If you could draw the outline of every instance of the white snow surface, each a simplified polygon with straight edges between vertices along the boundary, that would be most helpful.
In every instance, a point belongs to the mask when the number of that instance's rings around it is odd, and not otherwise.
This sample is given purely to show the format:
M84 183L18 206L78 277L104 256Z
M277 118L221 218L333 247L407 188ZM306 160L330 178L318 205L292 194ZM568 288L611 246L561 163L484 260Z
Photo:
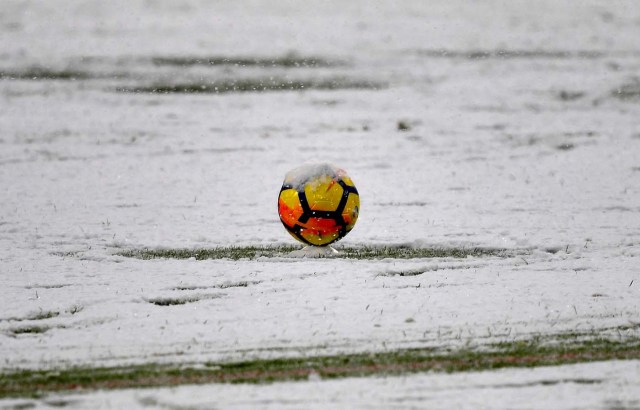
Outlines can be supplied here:
M290 252L286 255L287 257L304 258L324 258L339 257L341 253L331 246L312 246L310 245Z
M0 71L15 72L35 67L90 72L95 79L44 81L0 79L0 369L162 362L221 361L428 346L451 347L575 330L602 330L631 325L628 334L638 334L640 290L640 8L635 1L598 2L516 1L347 1L119 1L51 2L3 0L0 15ZM362 207L357 227L339 244L509 248L515 256L456 259L372 260L263 258L256 260L137 260L116 255L122 250L142 248L187 248L294 243L278 221L276 202L283 174L300 164L325 158L345 168L357 183ZM257 386L178 387L183 396L217 394L232 402L241 391L258 399L285 391L303 401L318 383L350 398L367 408L386 392L411 407L415 385L454 386L427 391L425 400L451 394L453 404L490 397L495 390L541 399L549 388L557 392L547 407L570 408L593 392L606 409L607 389L619 382L638 386L637 362L611 362L576 366L607 381L595 386L566 383L550 386L496 388L512 373L536 381L573 367L448 375L435 374ZM376 82L379 88L219 94L171 94L119 93L115 88L167 82L273 77L292 79L346 78ZM154 57L280 57L289 53L341 61L327 67L158 66L148 62ZM165 297L198 299L182 305L160 306L148 302ZM103 394L125 402L152 391ZM20 328L37 325L46 328L45 333L15 334ZM45 312L58 312L54 318L31 320Z
M316 178L322 177L326 177L333 179L346 173L335 165L324 162L319 162L317 163L311 163L302 165L287 172L285 176L284 183L299 191L304 191L304 187L310 182Z

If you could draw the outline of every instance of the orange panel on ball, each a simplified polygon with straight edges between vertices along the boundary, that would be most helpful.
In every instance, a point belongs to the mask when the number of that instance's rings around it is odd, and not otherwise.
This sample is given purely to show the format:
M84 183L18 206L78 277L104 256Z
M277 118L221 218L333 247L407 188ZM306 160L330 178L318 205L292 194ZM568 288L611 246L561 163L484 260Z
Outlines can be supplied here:
M292 189L282 190L279 197L278 204L280 218L288 227L294 227L299 218L303 215L303 210L300 204L297 191Z
M303 226L303 228L300 233L302 237L312 244L319 246L326 245L333 242L339 238L340 227L336 223L334 220L321 218L310 218Z

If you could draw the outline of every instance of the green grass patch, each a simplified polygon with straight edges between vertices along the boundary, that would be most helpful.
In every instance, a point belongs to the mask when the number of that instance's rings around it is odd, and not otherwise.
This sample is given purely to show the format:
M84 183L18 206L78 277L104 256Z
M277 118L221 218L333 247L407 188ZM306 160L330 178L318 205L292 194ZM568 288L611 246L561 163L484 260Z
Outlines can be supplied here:
M127 250L118 253L117 255L145 260L156 259L189 259L193 258L197 260L216 259L230 259L234 260L247 259L254 259L260 257L272 257L283 256L292 251L298 248L292 246L270 247L253 246L239 247L233 246L229 247L204 248L192 249L149 249Z
M444 352L427 348L406 349L386 352L256 360L227 363L212 362L180 365L162 364L152 364L117 367L81 367L51 370L25 370L6 372L0 375L0 398L13 397L37 397L49 392L70 391L78 389L113 389L211 383L260 383L289 380L304 380L313 374L326 379L359 376L401 374L429 371L434 372L455 372L489 370L502 368L547 366L607 360L640 359L640 338L629 338L625 340L598 338L585 341L570 341L548 337L538 337L530 340L506 342L483 349L458 349Z
M220 284L214 285L183 285L172 288L173 290L184 291L194 290L211 289L225 289L239 287L247 287L253 285L259 284L259 281L242 281L238 282L228 282Z
M32 80L36 81L43 80L62 80L66 81L94 79L94 76L87 72L68 69L64 69L58 70L39 67L32 67L21 70L6 70L0 71L0 79L17 80Z
M558 340L566 342L567 340L571 341L590 339L594 337L593 331L571 331L567 332L559 333L553 337ZM598 332L602 333L606 332L610 334L621 334L621 332L635 332L640 330L640 323L636 323L630 322L629 324L613 326L611 327L600 328Z
M41 310L36 312L31 313L23 317L16 317L0 318L0 321L32 321L43 320L47 319L54 318L60 315L60 311L49 311Z
M627 101L636 100L640 99L640 79L634 78L633 80L619 87L611 92L611 96L620 100Z
M364 247L347 247L339 249L340 257L352 259L383 259L387 258L398 259L437 258L444 258L448 257L455 258L494 256L506 256L506 250L487 248L468 248L464 247L454 248L423 248L404 246L366 246Z
M26 319L27 320L42 320L47 319L54 318L60 315L60 312L56 311L45 311L43 310L29 315Z
M10 332L14 335L29 334L39 334L44 333L49 330L49 327L45 326L39 326L35 325L33 326L24 326L11 329L10 328Z
M223 294L200 294L198 295L192 295L172 297L161 297L145 299L148 302L158 306L184 305L184 304L197 302L202 300L206 300L219 298L223 296Z
M63 258L70 257L74 257L78 256L81 252L82 251L60 251L58 252L51 252L50 254L54 256L58 256Z
M465 51L440 49L438 50L421 50L418 54L432 58L449 58L475 60L498 59L594 59L602 58L607 55L603 52L593 51L587 51L583 50L579 51L551 50L510 50L506 49L486 50L471 50Z
M182 305L187 303L191 303L199 301L201 299L198 297L161 297L155 298L147 299L148 302L158 306L163 306Z
M287 54L287 55L269 58L267 57L237 57L213 56L209 57L185 56L164 56L152 57L151 61L154 65L161 66L175 66L179 67L200 66L226 66L249 67L267 68L272 67L295 68L311 68L341 66L345 64L340 61L330 60L319 57L308 56L308 57L299 56L294 54Z
M116 88L116 92L131 93L174 94L204 94L253 93L284 91L323 90L364 89L372 90L384 88L385 84L362 80L356 80L345 78L339 78L316 80L297 80L270 78L244 78L246 79L212 81L208 82L199 82L172 84L158 84L147 86L124 87Z
M216 259L229 259L233 260L246 259L255 259L261 257L286 257L290 252L301 249L300 247L284 245L286 246L265 246L225 247L190 249L138 249L120 251L117 255L145 260L162 258L169 259L188 259L193 258L197 260ZM495 256L507 256L507 250L488 248L419 248L407 246L389 246L337 247L339 254L330 258L360 259L365 260L390 258L395 259L442 258L448 257L457 258Z

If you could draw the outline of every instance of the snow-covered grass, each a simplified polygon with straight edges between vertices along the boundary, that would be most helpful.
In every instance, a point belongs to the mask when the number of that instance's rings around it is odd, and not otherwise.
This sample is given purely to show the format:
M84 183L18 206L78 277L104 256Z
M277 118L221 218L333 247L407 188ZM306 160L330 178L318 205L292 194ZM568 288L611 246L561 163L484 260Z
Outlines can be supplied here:
M450 373L454 372L488 370L512 367L534 367L609 360L640 359L640 338L613 340L600 337L599 332L546 335L527 340L492 344L482 349L471 347L456 349L417 348L355 354L344 354L295 358L260 359L228 363L221 362L185 363L178 365L161 365L154 363L139 365L112 367L75 367L59 370L23 370L6 373L0 383L0 397L41 396L47 392L65 390L110 389L140 387L172 386L184 384L227 383L261 383L292 380L307 380L311 377L327 379L371 375L388 375L429 371ZM628 326L608 330L612 331L629 330Z
M426 407L436 409L467 408L492 409L574 408L635 409L639 402L640 365L638 361L610 361L604 362L548 367L503 369L489 372L431 373L324 380L312 375L307 382L278 382L266 384L210 384L148 389L129 389L105 391L79 392L72 395L55 394L41 399L5 399L6 406L15 408L82 407L96 409L126 408L131 409L166 408L173 409L192 408L203 409L212 408L319 409L323 408L346 409L385 409L389 408L410 409Z
M329 257L352 259L409 259L432 258L460 258L484 256L501 256L506 257L511 254L515 255L519 252L514 250L509 252L500 249L461 247L439 248L413 247L405 245L396 246L390 245L375 246L370 244L363 246L338 246L335 254L330 254ZM192 258L197 260L212 259L229 259L233 260L280 257L290 257L292 252L300 249L300 246L283 245L285 246L249 246L185 249L127 249L117 254L121 256L137 258L145 260L160 258L188 259ZM520 252L523 256L527 252L521 250Z
M616 397L638 385L637 356L640 316L640 94L638 90L640 10L633 1L535 2L399 2L258 0L177 3L172 1L50 2L5 0L0 15L0 366L3 383L21 371L52 375L79 369L153 368L248 363L320 363L310 380L246 386L221 385L47 396L38 401L4 400L0 406L45 406L76 401L85 407L167 407L212 406L211 393L226 407L313 407L314 388L329 391L338 407L363 406L410 407L439 400L441 407L518 407L520 402L497 402L497 389L512 398L521 394L550 408L582 407L588 397L600 408L638 407L638 394ZM285 172L301 164L320 161L335 163L347 170L360 192L361 210L356 228L335 247L342 253L333 258L305 259L287 257L297 246L278 222L276 200ZM494 348L539 340L555 341L544 346L558 350L589 346L580 360L621 358L594 355L610 342L634 350L636 359L497 372L481 366L464 375L438 372L322 381L322 358L392 357L409 351L487 354ZM19 395L36 394L32 386L18 382ZM319 406L335 407L327 398Z

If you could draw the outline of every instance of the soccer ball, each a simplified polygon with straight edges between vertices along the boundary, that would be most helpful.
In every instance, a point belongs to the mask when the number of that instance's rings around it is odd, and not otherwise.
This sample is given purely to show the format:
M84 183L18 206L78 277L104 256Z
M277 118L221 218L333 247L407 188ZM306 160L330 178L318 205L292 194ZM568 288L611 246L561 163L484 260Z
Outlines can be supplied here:
M278 197L278 208L280 219L286 229L294 238L308 245L325 246L339 240L352 230L357 220L360 206L358 192L354 184L345 171L331 164L321 163L301 166L287 173Z

